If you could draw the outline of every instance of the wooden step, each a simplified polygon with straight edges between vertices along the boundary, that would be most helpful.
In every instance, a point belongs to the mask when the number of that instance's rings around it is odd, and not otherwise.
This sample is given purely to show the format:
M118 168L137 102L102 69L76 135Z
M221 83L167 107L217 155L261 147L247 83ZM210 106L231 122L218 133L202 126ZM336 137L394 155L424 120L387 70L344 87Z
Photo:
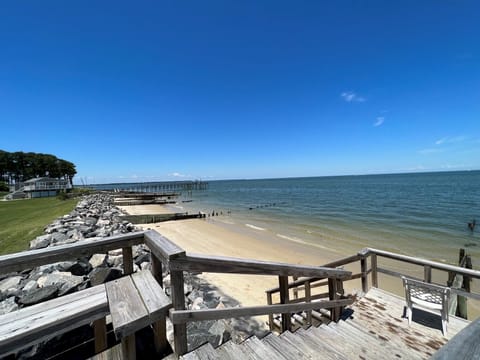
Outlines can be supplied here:
M275 350L275 354L281 354L278 356L282 356L287 359L304 359L302 352L296 348L289 345L290 344L277 336L273 334L266 335L261 341L271 346L271 348Z
M273 357L277 352L267 344L260 341L256 336L252 336L243 342L242 346L250 349L255 356L261 359L268 359ZM278 353L277 359L283 359L285 358Z
M241 360L245 359L243 352L239 347L241 346L237 344L236 344L232 341L231 340L227 342L218 347L216 350L221 359L230 360Z
M286 342L292 347L299 351L304 355L301 359L317 359L318 357L315 351L305 344L299 337L288 331L286 331L279 336L281 340Z
M335 347L330 345L322 340L321 337L316 336L316 334L311 331L303 329L299 329L295 334L301 337L308 345L314 349L317 349L317 353L322 356L322 358L326 359L339 360L347 360L347 357L339 350Z
M217 353L210 343L207 342L207 343L192 351L182 356L181 359L186 360L220 360L221 358Z

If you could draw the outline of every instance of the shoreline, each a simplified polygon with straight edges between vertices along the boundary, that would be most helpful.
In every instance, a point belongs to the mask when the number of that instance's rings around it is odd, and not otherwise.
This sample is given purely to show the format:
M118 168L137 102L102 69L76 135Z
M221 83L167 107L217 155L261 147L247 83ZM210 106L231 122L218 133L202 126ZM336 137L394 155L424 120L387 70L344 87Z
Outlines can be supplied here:
M329 262L353 255L360 251L360 246L357 250L329 248L301 241L294 238L280 236L255 225L236 222L234 217L226 215L222 216L147 224L137 224L142 228L155 230L189 252L215 256L223 256L306 265L320 266ZM278 287L278 278L273 276L219 274L214 273L202 273L199 277L216 286L224 293L238 301L243 306L266 305L266 297L265 290ZM157 205L136 205L119 208L133 215L138 214L178 212L178 207L170 205ZM379 265L407 275L419 278L423 278L423 269L419 267L413 268L408 264L386 259L379 259ZM403 297L404 291L401 279L379 273L379 287L393 294ZM362 288L360 279L345 282L344 286L347 293L360 293ZM480 315L480 305L470 301L468 311L470 320ZM343 267L354 274L360 272L359 262ZM433 272L433 280L442 283L443 278L439 278L439 274ZM477 292L476 285L473 281L472 290ZM367 279L371 287L371 277Z

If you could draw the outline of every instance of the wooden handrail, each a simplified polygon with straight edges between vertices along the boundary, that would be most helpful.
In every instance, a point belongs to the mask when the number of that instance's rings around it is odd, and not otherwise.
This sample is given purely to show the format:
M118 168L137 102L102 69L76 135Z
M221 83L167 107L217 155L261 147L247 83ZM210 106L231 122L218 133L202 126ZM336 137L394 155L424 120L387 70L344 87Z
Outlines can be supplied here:
M181 248L171 241L157 232L153 230L149 230L144 233L144 239L145 243L150 249L153 254L160 260L166 262L176 258L185 256L185 250Z
M247 316L252 316L265 315L279 313L292 313L300 311L319 309L325 309L341 307L349 305L355 301L352 297L347 299L341 299L333 301L321 301L306 303L298 303L280 304L261 306L255 306L235 308L212 309L192 310L170 310L170 318L173 324L178 324L195 321L214 320Z
M323 278L348 279L353 275L348 271L317 266L295 265L284 263L227 257L199 255L197 254L187 254L186 256L173 259L169 262L171 270L220 273L241 274L264 275L293 276L314 276Z
M364 257L361 255L358 254L346 257L345 257L326 264L322 265L322 267L330 268L334 268L340 266L352 263L359 260ZM325 280L327 277L302 277L290 283L288 287L289 289L298 287L303 285L307 281L311 283L318 281ZM275 293L279 291L279 287L277 287L266 290L266 293ZM350 280L358 278L359 274L351 275Z
M429 266L433 269L455 272L457 274L469 276L475 278L480 279L480 271L469 269L464 268L457 266L446 264L441 263L429 260L417 258L405 255L398 254L386 251L370 248L366 248L361 251L364 252L368 255L372 254L376 254L376 255L417 265L425 266Z
M75 243L55 246L39 249L31 250L10 254L0 256L0 273L7 273L17 271L21 271L27 268L49 264L61 261L65 261L75 259L96 253L104 253L114 249L130 247L144 242L144 232L137 232L96 239L81 240Z

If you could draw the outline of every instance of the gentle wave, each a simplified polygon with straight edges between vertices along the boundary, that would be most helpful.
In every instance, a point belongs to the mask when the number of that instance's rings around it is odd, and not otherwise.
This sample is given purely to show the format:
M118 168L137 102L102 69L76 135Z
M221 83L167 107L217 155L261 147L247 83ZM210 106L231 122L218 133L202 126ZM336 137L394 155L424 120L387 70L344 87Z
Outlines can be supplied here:
M245 226L246 226L253 229L261 231L265 231L266 229L253 225L249 224L245 224Z
M296 237L288 236L281 234L276 234L276 236L286 240L302 244L316 247L325 249L329 249L317 243L315 243L315 244L307 242L301 239Z

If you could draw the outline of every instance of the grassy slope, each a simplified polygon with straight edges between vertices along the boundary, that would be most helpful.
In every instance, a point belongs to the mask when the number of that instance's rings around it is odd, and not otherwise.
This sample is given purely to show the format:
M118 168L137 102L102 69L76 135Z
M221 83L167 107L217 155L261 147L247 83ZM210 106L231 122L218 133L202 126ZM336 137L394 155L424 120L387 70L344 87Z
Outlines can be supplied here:
M60 216L67 214L74 208L79 199L60 200L55 197L44 198L12 201L0 201L0 254L4 254L16 252L28 249L29 242L38 236L43 234L44 227Z

